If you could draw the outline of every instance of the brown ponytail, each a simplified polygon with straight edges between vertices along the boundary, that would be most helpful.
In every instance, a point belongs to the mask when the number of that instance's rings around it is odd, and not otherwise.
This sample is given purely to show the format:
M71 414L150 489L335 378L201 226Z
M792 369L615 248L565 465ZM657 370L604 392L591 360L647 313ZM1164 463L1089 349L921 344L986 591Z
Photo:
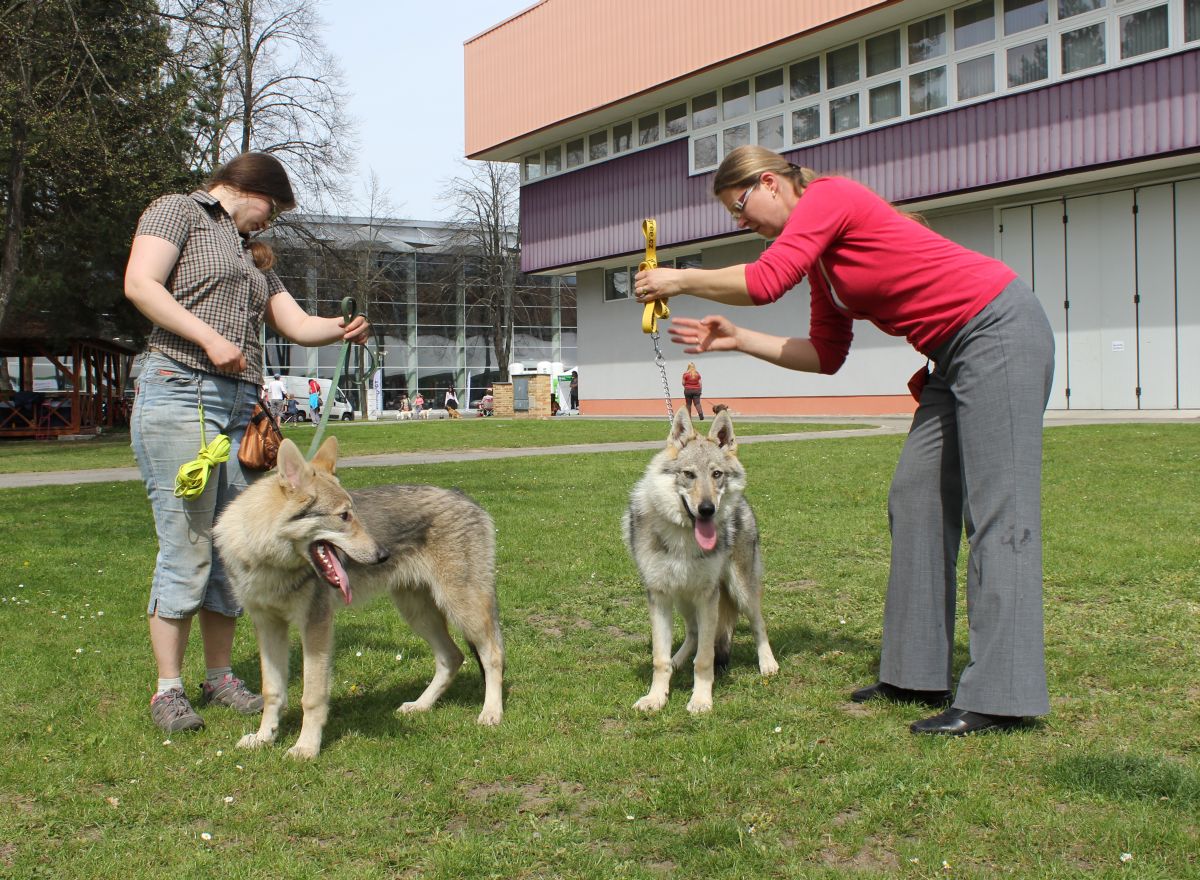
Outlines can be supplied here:
M209 192L218 185L228 186L243 193L258 194L271 199L277 211L286 212L296 207L295 197L286 170L280 161L270 154L261 152L247 152L239 155L214 171L207 184ZM275 260L274 252L265 242L250 241L249 247L256 267L265 272L274 266Z

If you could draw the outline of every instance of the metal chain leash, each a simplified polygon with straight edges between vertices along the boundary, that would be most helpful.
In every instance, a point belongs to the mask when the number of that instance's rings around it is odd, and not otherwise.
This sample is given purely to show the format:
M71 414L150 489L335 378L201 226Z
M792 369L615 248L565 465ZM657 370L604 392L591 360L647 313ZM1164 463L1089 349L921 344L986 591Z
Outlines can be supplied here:
M660 348L659 343L660 334L656 331L650 334L656 355L655 362L659 369L663 385L668 421L673 423L673 410L672 399L669 382L666 370L666 360Z

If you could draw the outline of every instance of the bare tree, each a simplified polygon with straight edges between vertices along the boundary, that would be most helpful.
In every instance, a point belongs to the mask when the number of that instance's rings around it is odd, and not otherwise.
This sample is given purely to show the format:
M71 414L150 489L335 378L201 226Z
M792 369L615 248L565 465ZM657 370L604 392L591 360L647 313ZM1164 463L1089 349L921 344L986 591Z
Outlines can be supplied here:
M252 149L270 152L284 160L307 197L319 204L343 194L344 177L351 168L357 140L353 125L345 114L348 95L339 66L322 44L318 0L160 0L164 18L170 23L175 57L174 78L189 85L194 109L194 166L208 171L237 154Z
M451 221L458 229L453 239L462 259L471 262L473 271L467 273L468 293L474 306L484 306L489 317L491 342L503 379L508 380L507 371L512 355L512 345L516 311L524 305L518 293L519 259L519 236L517 223L519 210L519 179L516 165L486 161L463 163L467 174L451 179L442 198L452 209Z

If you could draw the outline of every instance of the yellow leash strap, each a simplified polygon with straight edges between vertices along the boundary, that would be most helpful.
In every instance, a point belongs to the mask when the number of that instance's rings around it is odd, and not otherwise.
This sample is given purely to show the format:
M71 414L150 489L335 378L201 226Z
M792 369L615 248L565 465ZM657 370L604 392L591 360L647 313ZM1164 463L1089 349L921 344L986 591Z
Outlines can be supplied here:
M177 473L174 492L175 496L190 500L197 498L203 493L211 469L223 462L228 461L231 449L231 441L226 435L218 434L210 444L205 437L203 406L198 404L200 421L201 447L197 458L182 465Z
M642 230L646 239L645 258L639 265L638 272L642 271L657 268L656 249L657 228L655 219L645 219L642 224ZM642 326L643 332L648 334L657 333L657 320L660 318L667 319L670 313L666 300L656 300L645 304L642 320Z

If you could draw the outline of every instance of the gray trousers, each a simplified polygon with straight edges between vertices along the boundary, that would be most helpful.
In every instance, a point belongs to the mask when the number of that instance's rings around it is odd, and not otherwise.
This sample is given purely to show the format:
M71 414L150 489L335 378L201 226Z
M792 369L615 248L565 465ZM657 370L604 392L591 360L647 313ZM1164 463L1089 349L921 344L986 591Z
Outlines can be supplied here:
M953 706L968 711L1014 716L1034 716L1049 713L1044 660L1041 502L1042 424L1053 376L1054 340L1046 315L1030 288L1017 279L930 358L936 363L921 397L891 485L888 504L892 551L885 614L879 680L904 688L939 691L951 687L955 618L957 561L964 523L969 546L966 588L970 659L959 680Z

